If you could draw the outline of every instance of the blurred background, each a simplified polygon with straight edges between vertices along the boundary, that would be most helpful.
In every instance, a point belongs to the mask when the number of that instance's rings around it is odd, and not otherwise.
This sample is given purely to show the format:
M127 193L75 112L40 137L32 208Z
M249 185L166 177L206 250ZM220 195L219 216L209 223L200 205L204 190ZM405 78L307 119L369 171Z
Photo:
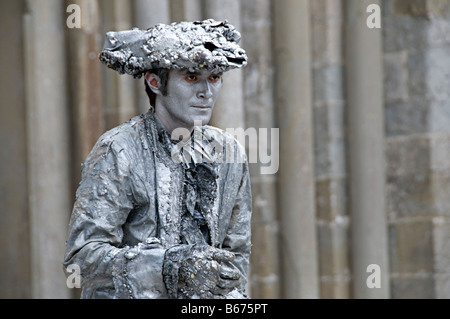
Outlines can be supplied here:
M241 45L250 57L248 67L225 73L223 89L211 124L224 128L279 128L279 138L258 133L258 144L246 145L247 150L261 149L279 162L276 174L261 174L261 168L268 165L259 154L258 162L250 164L253 195L252 254L248 289L252 298L450 298L450 0L54 0L1 0L0 8L0 298L78 298L80 289L68 289L62 266L69 219L81 170L81 165L101 133L149 109L143 81L109 70L97 60L106 32L135 28L145 29L159 23L210 18L229 20L242 33Z

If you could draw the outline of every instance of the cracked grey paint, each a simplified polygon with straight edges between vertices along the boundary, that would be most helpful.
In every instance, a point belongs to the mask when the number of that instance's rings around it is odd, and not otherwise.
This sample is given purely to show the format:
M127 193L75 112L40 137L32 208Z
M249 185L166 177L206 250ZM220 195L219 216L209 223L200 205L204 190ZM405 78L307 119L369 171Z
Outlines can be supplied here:
M226 21L216 21L212 19L202 21L174 23L169 25L159 24L146 30L135 29L115 32L108 32L106 38L103 49L98 58L109 67L117 71L121 74L129 74L137 78L141 77L145 71L156 68L179 69L187 69L191 71L207 70L213 73L218 73L246 66L247 62L247 56L244 50L238 44L242 35L233 26Z

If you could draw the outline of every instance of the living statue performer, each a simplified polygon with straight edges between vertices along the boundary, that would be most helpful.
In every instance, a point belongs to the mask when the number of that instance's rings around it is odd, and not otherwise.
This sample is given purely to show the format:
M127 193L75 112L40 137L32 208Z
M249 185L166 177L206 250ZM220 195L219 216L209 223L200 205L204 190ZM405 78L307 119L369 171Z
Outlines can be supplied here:
M245 291L251 242L251 192L247 159L244 148L232 137L224 131L208 125L216 99L221 89L223 72L247 65L246 52L238 46L240 35L228 22L210 20L174 23L169 25L160 24L146 30L137 29L107 33L104 47L98 58L110 68L139 78L143 76L151 106L148 112L134 118L102 135L83 164L82 179L77 191L69 227L69 232L63 265L67 275L69 265L76 264L81 272L82 298L247 298Z

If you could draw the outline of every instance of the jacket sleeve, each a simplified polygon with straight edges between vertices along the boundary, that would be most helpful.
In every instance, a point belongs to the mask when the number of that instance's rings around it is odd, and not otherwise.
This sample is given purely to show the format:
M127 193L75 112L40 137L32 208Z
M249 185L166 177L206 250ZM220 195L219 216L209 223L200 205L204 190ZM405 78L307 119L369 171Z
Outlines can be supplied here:
M251 246L251 228L252 200L251 187L247 160L243 165L242 176L232 210L232 212L228 229L221 248L231 251L235 254L235 258L232 262L234 266L238 268L242 275L242 281L240 289L240 293L245 294L245 287L247 279Z
M103 138L95 146L88 157L83 167L82 180L77 191L69 227L68 239L66 243L66 253L63 264L65 271L70 264L77 264L81 271L82 298L91 298L101 295L112 298L163 298L166 293L162 277L162 263L165 251L157 240L131 247L122 247L123 232L122 227L126 221L129 213L133 209L132 182L130 178L130 165L131 161L125 149L121 147L119 142L111 139Z

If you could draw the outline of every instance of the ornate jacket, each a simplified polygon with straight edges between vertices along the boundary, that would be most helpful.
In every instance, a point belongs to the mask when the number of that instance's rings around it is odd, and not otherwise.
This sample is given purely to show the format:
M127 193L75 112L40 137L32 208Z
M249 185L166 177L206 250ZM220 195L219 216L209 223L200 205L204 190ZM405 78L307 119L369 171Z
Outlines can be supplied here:
M70 222L63 265L66 272L68 266L74 264L81 270L82 298L169 298L168 289L163 281L162 269L166 250L176 245L202 243L233 252L236 257L232 262L242 274L240 292L244 292L249 261L251 234L251 192L247 159L243 147L232 137L224 131L210 126L195 126L193 136L187 141L173 142L152 109L147 113L133 118L129 121L107 132L100 138L83 164L82 179L78 188Z

